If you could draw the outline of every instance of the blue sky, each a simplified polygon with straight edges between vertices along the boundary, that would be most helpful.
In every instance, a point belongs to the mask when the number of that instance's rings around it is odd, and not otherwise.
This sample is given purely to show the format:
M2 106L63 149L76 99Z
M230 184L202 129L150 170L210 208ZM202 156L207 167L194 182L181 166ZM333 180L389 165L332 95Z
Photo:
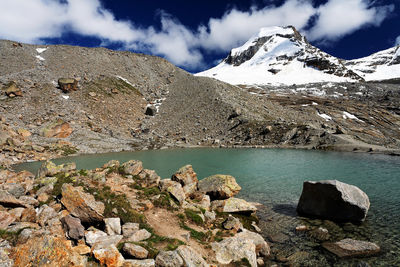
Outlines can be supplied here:
M400 0L326 0L322 1L302 0L257 0L249 1L201 0L152 0L148 1L132 0L127 1L119 0L0 0L0 8L2 12L0 19L0 38L36 44L67 44L85 46L103 46L113 49L126 50L162 56L177 65L189 71L194 72L210 68L229 53L229 50L242 44L262 27L294 25L298 29L316 46L337 57L348 59L358 58L400 44Z

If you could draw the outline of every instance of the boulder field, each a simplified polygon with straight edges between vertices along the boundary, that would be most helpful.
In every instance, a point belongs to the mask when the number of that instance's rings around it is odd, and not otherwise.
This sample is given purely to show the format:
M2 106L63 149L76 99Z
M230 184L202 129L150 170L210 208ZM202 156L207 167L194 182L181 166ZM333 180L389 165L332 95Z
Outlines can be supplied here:
M191 165L184 166L171 176L171 179L161 179L154 171L145 169L140 161L132 160L122 164L117 161L110 161L101 168L90 170L77 170L74 163L56 165L49 161L43 163L36 176L28 172L17 173L7 170L0 170L0 256L0 266L104 266L227 266L244 263L256 267L270 256L270 246L258 232L256 210L253 204L235 197L240 188L234 177L225 175L215 175L199 181Z

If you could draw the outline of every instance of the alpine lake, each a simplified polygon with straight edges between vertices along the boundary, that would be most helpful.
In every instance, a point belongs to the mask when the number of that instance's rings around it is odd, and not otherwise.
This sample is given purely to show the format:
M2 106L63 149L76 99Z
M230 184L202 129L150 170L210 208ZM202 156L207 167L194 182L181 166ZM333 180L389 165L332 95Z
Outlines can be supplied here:
M75 162L78 169L94 169L113 159L123 162L133 159L142 160L145 169L153 169L163 178L168 178L181 167L190 163L200 179L216 174L228 174L234 176L242 189L238 197L263 204L257 213L262 234L271 246L272 258L266 262L266 266L274 264L283 266L400 266L400 157L375 154L329 152L283 149L248 149L197 148L193 149L176 149L84 155L52 160L57 164ZM365 221L359 225L348 223L340 224L325 220L311 219L298 216L296 212L297 203L301 194L303 182L307 180L327 180L334 179L357 186L369 196L371 206ZM374 257L341 259L327 251L320 245L323 242L306 232L296 232L295 228L299 225L306 225L312 228L325 227L329 232L329 241L336 241L346 238L350 238L374 242L381 247L381 253ZM31 162L13 166L16 171L26 170L36 173L42 162Z

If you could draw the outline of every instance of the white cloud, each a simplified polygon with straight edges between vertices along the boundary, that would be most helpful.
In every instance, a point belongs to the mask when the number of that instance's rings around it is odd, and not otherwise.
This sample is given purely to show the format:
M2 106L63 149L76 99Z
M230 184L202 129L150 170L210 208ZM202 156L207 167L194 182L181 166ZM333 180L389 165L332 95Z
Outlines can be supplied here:
M400 36L398 36L395 41L395 46L400 45Z
M245 12L234 9L229 11L221 18L211 18L208 23L207 27L203 26L199 28L200 34L200 40L205 48L214 49L224 51L231 49L233 46L238 45L246 41L262 27L271 26L283 26L292 25L299 29L304 28L311 17L315 14L315 10L309 1L295 0L288 0L283 5L278 7L274 6L268 6L257 11L253 6L249 11Z
M161 12L160 16L161 26L159 30L151 26L145 27L138 26L132 21L117 20L113 13L102 6L100 0L0 0L0 5L2 12L0 19L0 38L31 43L40 43L43 38L59 37L65 33L71 32L87 36L97 37L102 40L102 44L108 44L114 42L120 43L122 47L141 52L148 52L166 57L170 61L181 66L192 68L198 68L204 65L202 52L207 51L227 52L232 48L241 44L258 31L260 27L293 25L300 30L307 28L311 18L317 16L316 23L305 33L313 40L334 40L357 30L366 25L378 26L393 9L393 6L372 7L372 0L330 0L324 5L317 7L313 6L311 0L286 0L281 6L269 5L259 9L252 7L247 11L240 11L236 9L230 9L220 18L211 18L206 25L200 25L195 29L188 28L170 15Z
M318 17L315 26L311 29L307 35L310 40L334 40L354 32L367 25L379 26L389 13L395 9L393 5L375 7L371 7L371 1L365 0L332 0L319 7L317 13Z

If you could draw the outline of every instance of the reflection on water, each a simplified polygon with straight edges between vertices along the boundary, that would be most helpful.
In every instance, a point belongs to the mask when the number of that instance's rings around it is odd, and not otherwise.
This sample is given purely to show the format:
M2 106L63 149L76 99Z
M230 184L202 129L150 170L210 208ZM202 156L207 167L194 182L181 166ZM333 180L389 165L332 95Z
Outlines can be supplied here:
M210 175L220 173L233 175L242 187L241 197L264 204L258 214L262 220L263 235L273 244L273 262L280 264L291 264L303 266L355 266L363 260L373 266L400 266L400 158L380 155L275 149L181 149L115 153L96 155L87 155L55 160L57 164L72 161L77 163L78 168L91 169L101 166L112 158L122 162L132 159L142 160L145 168L155 169L161 177L169 177L180 167L187 164L192 164L200 179ZM328 221L312 220L298 217L295 210L304 180L323 180L326 179L336 179L359 187L369 195L371 206L366 222L359 226L348 224L338 225ZM294 229L298 224L306 224L312 227L322 226L330 230L331 240L337 240L347 237L362 239L378 243L384 251L377 257L360 259L342 260L324 250L321 246L321 241L315 240L305 233L296 233ZM17 170L26 169L35 172L41 163L29 163L16 166Z

